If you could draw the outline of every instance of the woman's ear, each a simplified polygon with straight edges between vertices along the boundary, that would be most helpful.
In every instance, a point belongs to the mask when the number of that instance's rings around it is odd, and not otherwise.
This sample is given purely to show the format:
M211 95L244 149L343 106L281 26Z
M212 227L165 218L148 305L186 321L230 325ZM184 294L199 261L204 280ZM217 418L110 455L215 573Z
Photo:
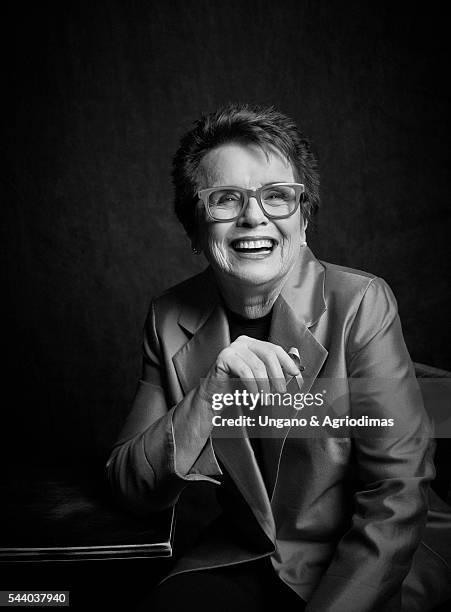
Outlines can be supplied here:
M301 238L301 246L303 247L307 245L306 236L306 232L305 234L308 224L308 220L307 220L302 217L302 221Z

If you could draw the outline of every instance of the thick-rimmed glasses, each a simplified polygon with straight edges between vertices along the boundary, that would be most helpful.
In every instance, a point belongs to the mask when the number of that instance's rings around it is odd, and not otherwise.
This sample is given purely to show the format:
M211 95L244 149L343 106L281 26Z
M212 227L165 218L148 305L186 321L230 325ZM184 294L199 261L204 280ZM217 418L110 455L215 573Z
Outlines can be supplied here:
M254 190L233 186L221 186L200 190L197 195L204 204L208 216L215 222L229 222L237 219L242 215L250 197L255 197L266 218L277 219L287 218L295 213L299 205L301 196L304 192L304 185L299 183L271 183Z

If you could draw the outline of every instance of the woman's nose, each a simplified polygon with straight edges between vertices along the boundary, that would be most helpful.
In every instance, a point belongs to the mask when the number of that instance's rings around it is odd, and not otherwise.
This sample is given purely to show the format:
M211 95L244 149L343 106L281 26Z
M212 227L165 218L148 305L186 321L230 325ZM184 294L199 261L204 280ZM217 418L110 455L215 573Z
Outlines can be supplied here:
M254 197L250 197L245 208L243 212L237 221L237 225L254 226L261 224L267 224L268 220L258 203L257 199Z

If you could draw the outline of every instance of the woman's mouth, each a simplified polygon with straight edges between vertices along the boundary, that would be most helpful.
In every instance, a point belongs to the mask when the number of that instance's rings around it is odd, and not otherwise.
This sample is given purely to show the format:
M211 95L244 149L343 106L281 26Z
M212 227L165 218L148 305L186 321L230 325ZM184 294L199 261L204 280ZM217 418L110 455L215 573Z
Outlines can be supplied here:
M233 250L238 253L246 255L269 255L277 245L277 241L273 239L269 238L254 239L248 238L241 239L235 239L230 243Z

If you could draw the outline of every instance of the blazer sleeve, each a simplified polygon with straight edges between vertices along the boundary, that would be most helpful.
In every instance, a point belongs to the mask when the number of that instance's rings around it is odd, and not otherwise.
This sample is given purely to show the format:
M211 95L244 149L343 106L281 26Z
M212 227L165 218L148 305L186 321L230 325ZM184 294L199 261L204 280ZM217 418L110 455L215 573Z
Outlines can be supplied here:
M426 522L428 482L434 478L432 429L424 408L412 364L403 339L395 298L386 283L380 279L373 279L368 285L350 327L347 344L347 358L352 417L367 416L394 419L395 425L392 432L382 435L370 434L353 438L359 485L354 494L354 512L349 529L338 544L333 559L308 603L306 610L310 612L372 612L400 610L400 586L410 568L413 555L419 543Z
M143 374L138 386L133 405L106 465L107 475L114 493L122 504L129 510L137 514L144 514L173 506L189 482L202 480L220 484L218 478L222 473L214 454L211 438L211 402L204 396L200 387L194 388L176 405L168 406L165 385L167 378L156 326L155 308L152 303L145 328L143 348Z

